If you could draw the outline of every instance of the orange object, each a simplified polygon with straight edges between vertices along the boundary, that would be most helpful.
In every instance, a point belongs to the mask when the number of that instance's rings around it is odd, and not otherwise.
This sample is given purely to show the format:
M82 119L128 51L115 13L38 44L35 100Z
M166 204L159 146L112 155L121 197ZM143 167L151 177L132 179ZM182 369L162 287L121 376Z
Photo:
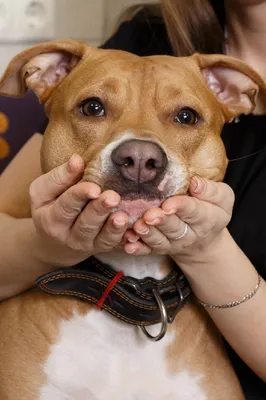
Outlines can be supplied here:
M2 159L8 156L10 152L10 147L6 140L5 139L0 137L0 159ZM9 125L9 121L7 117L4 113L0 112L0 135L2 135L6 133L8 129Z

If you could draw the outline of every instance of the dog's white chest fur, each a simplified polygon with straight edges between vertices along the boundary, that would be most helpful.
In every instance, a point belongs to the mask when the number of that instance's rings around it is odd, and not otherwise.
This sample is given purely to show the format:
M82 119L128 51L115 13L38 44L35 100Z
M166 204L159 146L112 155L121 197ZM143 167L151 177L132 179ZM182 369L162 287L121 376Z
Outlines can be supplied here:
M84 316L76 316L70 321L61 322L60 338L58 342L52 346L50 354L44 366L44 370L47 377L47 385L41 389L40 400L149 400L207 400L200 386L200 377L195 377L185 370L173 376L168 372L166 356L167 346L172 338L170 333L161 341L156 343L149 341L139 329L119 321L105 312L94 309Z

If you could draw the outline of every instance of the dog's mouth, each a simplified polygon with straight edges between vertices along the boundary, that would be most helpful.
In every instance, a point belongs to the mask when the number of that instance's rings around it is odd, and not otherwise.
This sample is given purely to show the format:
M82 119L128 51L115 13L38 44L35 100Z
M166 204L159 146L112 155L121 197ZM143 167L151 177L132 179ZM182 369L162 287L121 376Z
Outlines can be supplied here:
M158 199L160 198L154 199L145 198L135 199L123 199L123 197L117 209L126 213L129 217L129 222L132 223L143 216L148 209L160 207L163 201L163 199Z
M158 183L152 182L142 184L138 184L130 182L121 182L120 180L115 182L111 179L104 186L104 190L113 190L117 192L121 197L121 201L117 209L117 210L125 212L129 217L130 224L135 222L135 221L143 216L148 209L160 207L162 203L166 198L166 194L158 189Z

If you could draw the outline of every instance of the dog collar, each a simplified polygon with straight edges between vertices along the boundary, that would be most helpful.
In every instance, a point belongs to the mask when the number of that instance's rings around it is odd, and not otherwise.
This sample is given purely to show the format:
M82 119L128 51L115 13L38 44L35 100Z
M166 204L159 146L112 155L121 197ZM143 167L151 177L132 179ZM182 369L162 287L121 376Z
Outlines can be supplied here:
M156 341L160 340L166 332L168 323L172 323L177 313L185 303L191 292L189 285L185 277L181 272L178 267L171 272L165 279L159 280L149 277L142 279L138 279L128 276L124 276L122 272L117 273L110 266L99 261L95 257L90 257L76 267L65 269L60 269L41 276L36 281L36 285L43 291L50 294L72 296L89 302L98 306L98 308L103 309L119 319L130 324L139 326L149 339ZM158 323L161 323L161 330L157 336L151 336L144 327Z

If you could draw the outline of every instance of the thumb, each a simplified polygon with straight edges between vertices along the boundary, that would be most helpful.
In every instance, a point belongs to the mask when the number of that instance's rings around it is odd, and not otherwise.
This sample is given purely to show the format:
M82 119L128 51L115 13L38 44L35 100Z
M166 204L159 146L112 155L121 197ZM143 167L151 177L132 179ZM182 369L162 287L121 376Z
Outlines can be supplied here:
M45 174L36 179L31 185L30 190L30 195L31 201L34 206L34 209L41 207L42 205L51 201L55 199L63 193L70 187L75 184L80 177L84 170L84 163L82 159L79 155L74 154L67 162L57 167Z
M198 199L215 205L223 209L231 215L234 202L234 193L232 189L226 184L222 182L215 182L204 178L194 177L190 181L189 191L192 197L198 198Z

